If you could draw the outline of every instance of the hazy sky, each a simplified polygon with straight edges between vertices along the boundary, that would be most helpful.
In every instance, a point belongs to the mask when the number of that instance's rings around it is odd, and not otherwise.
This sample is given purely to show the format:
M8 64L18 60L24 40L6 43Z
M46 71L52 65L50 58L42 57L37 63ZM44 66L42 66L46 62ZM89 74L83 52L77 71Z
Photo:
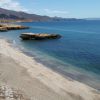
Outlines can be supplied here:
M71 17L80 18L84 18L93 17L91 18L98 17L96 18L100 17L100 0L0 0L0 7L6 8L8 9L20 11L20 10L25 11L29 13L33 13L41 15L55 16L64 17Z

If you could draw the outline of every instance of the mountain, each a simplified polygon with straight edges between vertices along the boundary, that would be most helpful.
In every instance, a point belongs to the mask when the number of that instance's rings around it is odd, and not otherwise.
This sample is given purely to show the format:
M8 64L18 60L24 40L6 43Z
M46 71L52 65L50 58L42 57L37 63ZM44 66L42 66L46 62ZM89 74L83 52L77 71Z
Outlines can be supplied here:
M23 12L14 11L1 8L0 9L0 19L4 19L8 20L6 19L20 20L30 19L34 21L47 21L51 20L51 18L47 16L42 16L34 14L30 14Z
M8 23L8 20L13 20L26 21L70 21L83 20L81 19L72 18L68 18L54 17L44 16L33 14L31 14L19 11L20 12L17 11L9 10L1 8L0 9L0 21L3 21L1 20L5 21L5 19Z
M100 20L100 18L85 18L85 20Z

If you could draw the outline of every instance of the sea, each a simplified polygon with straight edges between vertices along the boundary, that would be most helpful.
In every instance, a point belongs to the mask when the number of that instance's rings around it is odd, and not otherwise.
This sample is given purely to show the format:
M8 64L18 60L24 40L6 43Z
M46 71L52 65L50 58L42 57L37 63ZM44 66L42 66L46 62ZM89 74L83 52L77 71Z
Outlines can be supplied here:
M20 25L28 26L31 28L29 29L21 30L17 30L5 32L0 32L0 37L3 38L4 38L12 42L14 47L19 48L26 54L34 58L38 63L42 63L43 64L47 67L61 74L66 78L68 78L68 77L78 81L86 84L100 91L100 20L78 20L74 21L66 21L60 22L62 21L54 22L30 22L16 23ZM59 34L63 37L59 39L43 40L21 40L19 36L22 34L20 33L47 33L51 34L54 33Z

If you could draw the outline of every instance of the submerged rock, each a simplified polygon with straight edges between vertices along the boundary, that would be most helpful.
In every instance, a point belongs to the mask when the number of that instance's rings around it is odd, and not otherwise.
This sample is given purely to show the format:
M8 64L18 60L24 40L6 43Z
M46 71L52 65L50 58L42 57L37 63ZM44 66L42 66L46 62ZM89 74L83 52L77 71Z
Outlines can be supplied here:
M41 33L43 34L38 34L28 33L24 33L22 34L21 34L20 38L24 40L32 40L32 39L36 40L49 39L56 39L61 38L61 35L57 34L45 34Z

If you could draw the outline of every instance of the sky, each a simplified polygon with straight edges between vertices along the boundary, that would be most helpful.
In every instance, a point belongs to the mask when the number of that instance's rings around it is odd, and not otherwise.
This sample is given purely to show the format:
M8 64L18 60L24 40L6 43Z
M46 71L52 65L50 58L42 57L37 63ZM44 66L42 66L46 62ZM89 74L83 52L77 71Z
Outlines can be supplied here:
M67 18L100 18L100 0L0 0L0 7L12 10L18 11L22 11L35 14L41 15L45 15L53 17L55 16Z

